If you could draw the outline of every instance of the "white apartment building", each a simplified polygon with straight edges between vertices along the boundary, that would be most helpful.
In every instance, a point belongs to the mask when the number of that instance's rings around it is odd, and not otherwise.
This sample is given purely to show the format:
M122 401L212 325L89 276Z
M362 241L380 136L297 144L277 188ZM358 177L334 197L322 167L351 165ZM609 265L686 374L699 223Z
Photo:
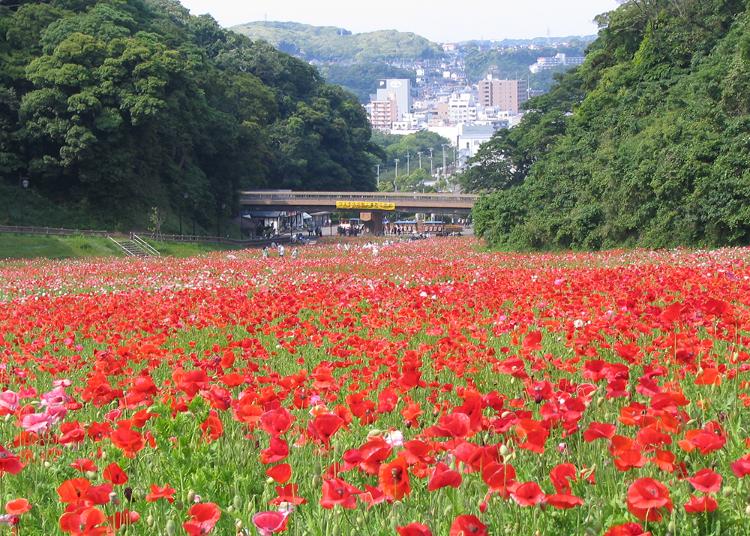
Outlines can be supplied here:
M561 66L575 66L583 64L585 58L577 56L568 56L563 53L559 53L552 57L541 57L537 59L537 62L529 67L530 71L535 74L541 71L555 68Z
M469 93L462 93L460 94L455 94L448 100L448 113L449 121L454 124L466 123L475 121L477 118L477 107L475 99L473 95Z

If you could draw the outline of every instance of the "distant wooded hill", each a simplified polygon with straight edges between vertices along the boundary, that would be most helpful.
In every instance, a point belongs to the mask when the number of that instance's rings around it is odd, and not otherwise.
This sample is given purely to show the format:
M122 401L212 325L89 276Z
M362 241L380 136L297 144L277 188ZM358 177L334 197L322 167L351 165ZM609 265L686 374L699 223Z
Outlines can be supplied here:
M366 61L387 62L397 60L411 60L440 58L443 54L441 47L425 38L413 33L385 30L355 34L345 29L334 27L321 27L291 22L261 21L234 26L233 30L254 39L265 40L284 52L302 57L309 61L335 61L362 62Z

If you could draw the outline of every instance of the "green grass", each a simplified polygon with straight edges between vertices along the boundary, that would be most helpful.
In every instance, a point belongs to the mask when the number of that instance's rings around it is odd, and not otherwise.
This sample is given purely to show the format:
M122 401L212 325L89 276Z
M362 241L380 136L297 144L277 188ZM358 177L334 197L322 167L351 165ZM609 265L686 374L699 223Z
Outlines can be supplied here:
M125 256L115 244L105 238L81 236L40 236L30 235L0 234L0 259L30 259L34 258L63 259L101 257L120 257ZM237 247L229 244L175 243L149 241L163 256L186 257L198 255L210 252L237 249Z
M43 258L56 259L114 256L122 256L115 245L105 238L96 238L80 236L73 236L67 237L0 234L0 259L6 258L17 259Z
M166 242L148 240L148 243L158 250L162 256L169 256L183 258L216 251L223 251L236 250L242 247L230 244L212 243L188 243Z

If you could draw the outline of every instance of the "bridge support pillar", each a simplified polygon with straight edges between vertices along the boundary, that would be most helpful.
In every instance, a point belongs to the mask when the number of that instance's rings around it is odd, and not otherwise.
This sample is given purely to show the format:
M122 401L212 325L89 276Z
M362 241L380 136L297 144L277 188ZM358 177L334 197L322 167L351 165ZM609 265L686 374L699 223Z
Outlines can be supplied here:
M364 212L360 215L362 220L366 222L371 234L375 236L380 236L384 234L384 226L383 222L384 218L384 213L381 211L374 211L367 213L368 218Z

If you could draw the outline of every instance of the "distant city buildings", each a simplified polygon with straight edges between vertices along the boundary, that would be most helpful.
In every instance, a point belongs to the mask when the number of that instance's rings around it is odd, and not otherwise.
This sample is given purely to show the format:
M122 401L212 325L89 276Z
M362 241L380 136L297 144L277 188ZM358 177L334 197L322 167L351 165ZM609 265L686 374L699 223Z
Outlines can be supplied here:
M528 100L528 84L526 80L507 80L487 79L479 82L478 87L479 102L485 107L496 107L510 112L517 115L521 109L521 105Z
M370 117L372 127L379 130L388 130L392 128L394 122L398 121L398 107L395 99L389 98L385 100L377 100L371 101L370 108Z
M376 95L372 102L385 102L390 101L395 104L396 113L396 117L398 121L402 120L405 114L411 113L412 109L412 88L410 79L383 79L378 81L378 86Z
M569 66L571 67L583 64L585 58L580 56L568 56L563 53L559 53L552 57L541 57L537 59L537 62L529 67L530 71L535 74L544 70L549 70L563 66Z
M523 116L523 105L531 97L541 93L529 87L528 75L514 76L503 79L491 75L473 84L468 75L465 50L459 45L448 43L442 46L447 56L432 60L428 59L392 65L414 71L414 81L407 79L380 79L366 107L373 128L393 134L405 135L423 131L434 132L448 139L452 148L444 147L440 155L435 154L434 179L444 175L443 163L452 170L461 169L498 130L511 128L520 123ZM559 67L580 65L585 58L559 53L552 57L540 57L529 69L534 73ZM550 44L520 44L508 43L502 50L533 49L550 49ZM495 49L496 45L480 43L472 47ZM498 72L497 67L488 70Z

